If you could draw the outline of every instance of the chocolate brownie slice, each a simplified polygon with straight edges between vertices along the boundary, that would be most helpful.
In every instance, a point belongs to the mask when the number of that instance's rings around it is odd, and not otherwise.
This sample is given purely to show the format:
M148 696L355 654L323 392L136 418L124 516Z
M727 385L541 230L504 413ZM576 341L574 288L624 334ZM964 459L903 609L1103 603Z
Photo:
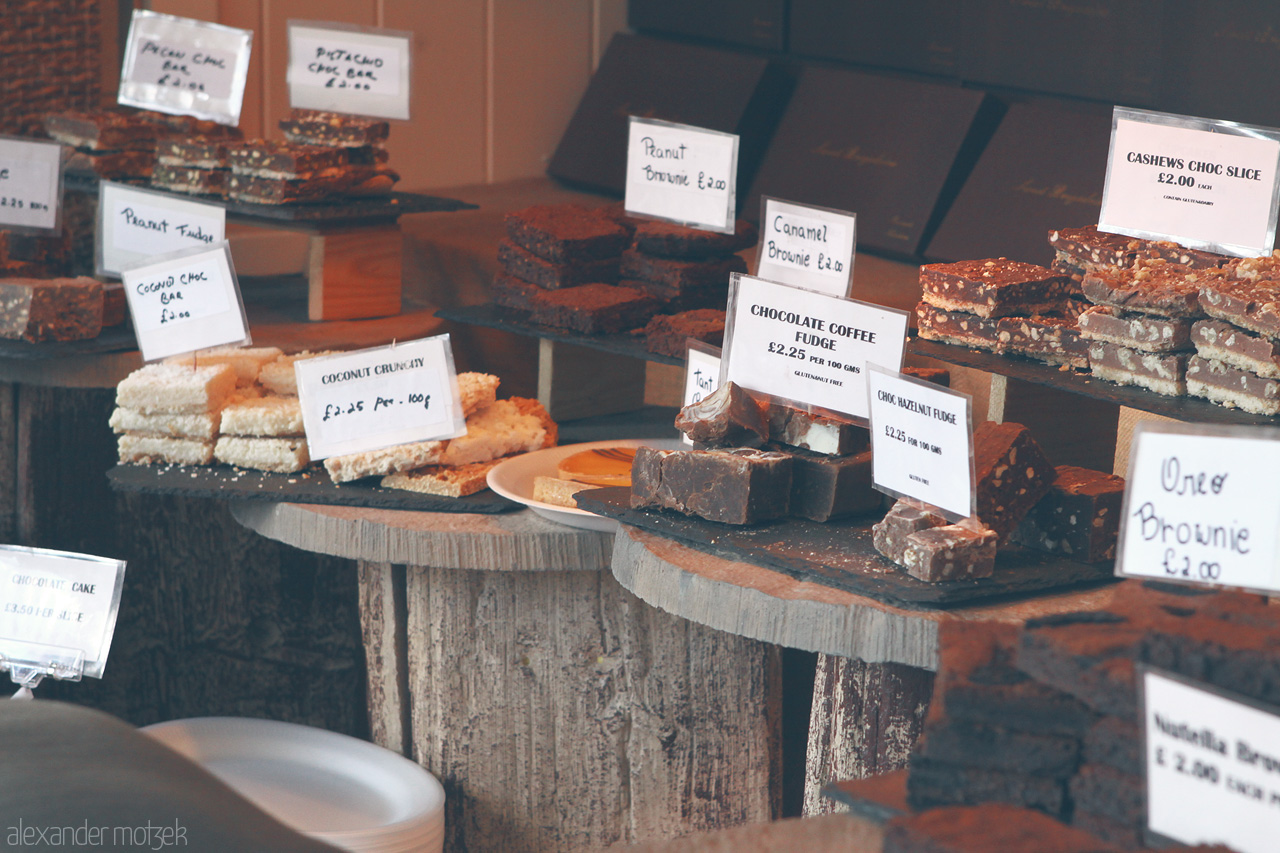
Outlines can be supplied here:
M537 205L506 216L505 221L508 237L517 244L542 258L559 263L571 263L595 261L619 255L629 242L629 234L625 229L603 214L579 205L566 204L562 205Z
M965 312L988 318L1003 316L1053 313L1062 307L1064 301L1079 292L1070 277L1037 265L1000 258L925 265L919 269L923 300L943 310Z
M694 289L728 285L730 275L735 272L744 273L748 270L745 261L737 255L705 261L695 261L655 257L630 248L621 255L621 274L623 278L644 280L658 283L674 290Z
M914 808L921 809L955 805L978 805L986 803L1001 803L1030 808L1057 817L1064 817L1069 810L1066 779L955 765L915 756L911 760L907 783L909 804Z
M510 240L504 240L499 243L498 260L509 274L548 289L557 289L591 283L616 284L619 277L619 263L617 258L607 258L597 261L574 263L559 263L543 259Z
M1143 774L1130 774L1106 765L1087 765L1081 767L1069 784L1069 790L1076 805L1084 811L1110 818L1123 825L1140 826L1145 822L1145 785Z
M736 220L734 233L728 234L698 229L670 222L654 220L637 220L634 232L635 246L642 252L667 258L696 260L730 255L755 244L757 237L756 226L744 220Z
M1041 682L1076 697L1095 711L1132 718L1137 712L1134 660L1147 628L1120 614L1103 611L1092 611L1053 616L1029 621L1020 640L1016 661L1018 667Z
M702 309L714 309L723 312L727 304L729 284L727 280L722 284L683 289L656 282L639 279L622 278L619 283L624 286L632 287L643 290L659 302L664 313L677 313Z
M1131 775L1142 775L1145 771L1145 756L1142 751L1142 731L1132 720L1114 716L1104 716L1097 719L1089 728L1084 737L1083 758L1089 764L1107 766Z
M1032 851L1036 853L1106 853L1117 850L1078 829L1069 827L1040 812L999 803L990 803L978 806L950 806L892 819L886 825L882 853L991 853L995 851Z
M625 331L643 325L658 307L656 301L641 291L630 288L598 283L592 283L573 287L545 291L532 302L531 318L534 322L556 327L570 329L585 334L602 334Z
M539 286L503 272L498 272L494 277L490 291L491 299L496 305L527 312L532 311L535 305L547 291Z
M1061 554L1075 560L1089 563L1114 559L1125 483L1121 477L1075 466L1057 466L1050 491L1028 512L1012 536L1014 542L1051 553Z
M687 351L687 343L690 338L715 346L722 345L726 322L726 314L724 310L705 308L668 315L658 315L651 318L644 329L645 347L648 351L683 359Z

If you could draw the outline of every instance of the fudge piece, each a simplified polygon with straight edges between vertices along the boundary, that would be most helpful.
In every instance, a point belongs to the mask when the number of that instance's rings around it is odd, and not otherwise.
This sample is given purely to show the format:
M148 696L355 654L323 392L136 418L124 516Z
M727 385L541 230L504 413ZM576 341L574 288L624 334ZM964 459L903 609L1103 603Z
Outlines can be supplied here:
M279 126L288 141L304 144L350 148L373 145L385 141L389 136L389 121L340 113L317 111L294 108L289 117L279 121Z
M686 355L689 338L716 346L722 345L726 321L726 311L718 309L704 308L668 315L659 315L652 317L644 328L645 346L647 351L683 359Z
M1071 828L1044 814L1010 805L990 803L977 806L948 806L891 819L886 825L882 853L989 853L993 851L1035 851L1039 853L1104 853L1117 850L1078 829Z
M14 278L0 280L0 337L31 342L80 340L96 337L101 332L103 316L103 292L101 283L91 278L76 278L40 279Z
M178 414L193 414L220 410L236 388L236 373L229 365L219 364L191 367L152 362L136 370L118 384L115 405L147 414L162 412Z
M1186 392L1186 371L1187 355L1176 353L1148 353L1101 341L1092 341L1089 346L1089 360L1091 372L1100 378L1121 384L1134 385L1169 396L1183 396Z
M131 433L137 435L151 435L212 441L218 436L221 421L219 411L187 414L145 413L132 409L116 407L109 418L109 425L115 433Z
M988 421L977 426L973 432L973 444L977 517L984 526L995 531L1001 542L1006 541L1026 513L1050 490L1055 474L1053 467L1025 426L1014 423L997 423Z
M230 365L235 372L238 385L244 387L252 386L257 380L264 366L282 357L282 351L276 347L253 347L219 346L165 358L164 364L189 366L224 364Z
M998 319L980 317L966 311L950 311L938 308L928 302L922 301L916 305L918 336L923 339L1003 353L1005 349L999 338Z
M236 143L229 140L221 139L195 138L182 139L163 139L155 145L157 164L212 170L223 170L228 168L228 149Z
M46 115L44 121L45 130L52 139L75 148L116 151L129 149L144 150L149 154L153 154L153 147L157 138L168 133L168 129L159 123L141 115L117 110L98 110L94 111L68 111Z
M919 756L912 756L907 783L909 804L914 808L923 809L945 806L974 806L990 803L1003 803L1033 809L1057 817L1064 817L1069 809L1066 779L962 766L935 761Z
M305 145L284 141L252 140L229 146L227 150L227 164L237 174L267 178L286 179L307 178L329 169L347 165L345 154L339 149L315 145Z
M745 448L732 450L684 450L666 451L641 447L637 452L632 473L631 507L668 509L714 521L738 525L751 524L780 517L787 513L791 486L791 458L785 454Z
M1096 225L1082 227L1051 230L1048 234L1048 242L1060 258L1080 269L1090 266L1108 266L1121 267L1128 266L1135 258L1141 242L1129 236L1100 231Z
M559 263L543 259L509 240L499 242L498 259L508 273L527 282L533 283L548 289L556 289L596 282L610 284L617 283L619 276L619 263L617 258L607 258L596 261L573 263Z
M766 412L769 428L769 440L827 455L841 456L850 455L866 449L870 446L870 434L867 427L833 417L797 409L775 402L768 402Z
M818 522L826 522L833 519L866 514L878 511L882 504L882 493L874 488L872 474L872 455L870 449L851 456L834 457L797 449L771 448L786 453L792 457L792 484L790 500L790 515Z
M1200 306L1200 289L1224 279L1224 273L1219 269L1197 270L1156 259L1136 261L1134 267L1123 269L1090 269L1082 281L1082 292L1092 302L1139 313L1178 318L1199 318L1205 313Z
M298 397L278 396L265 396L245 399L228 404L221 412L221 433L230 435L266 437L297 437L305 435L300 404Z
M155 159L153 152L148 150L106 151L73 151L65 162L65 171L69 174L76 174L108 179L121 179L140 180L148 178L154 173Z
M302 470L311 464L307 444L304 438L290 437L267 437L224 435L218 438L213 450L213 458L222 463L237 467L279 473L294 473Z
M1061 554L1082 562L1090 563L1114 559L1125 483L1124 478L1079 467L1057 466L1051 489L1025 516L1013 535L1013 541L1042 551Z
M575 287L543 292L534 303L531 312L532 321L559 328L567 328L585 334L604 334L624 331L643 325L657 308L657 302L640 290L613 285L592 283Z
M630 239L628 231L604 215L579 205L537 205L506 216L505 222L508 235L512 241L538 256L559 263L569 263L594 261L619 255Z
M1084 369L1088 367L1087 343L1082 337L1076 316L1033 315L1001 317L997 321L997 335L1005 351L1021 354L1040 361Z
M917 754L937 762L1036 776L1065 778L1074 773L1079 763L1081 742L1078 737L1013 731L980 723L953 720L929 727L917 748ZM945 528L934 528L932 533Z
M1075 283L1067 276L1034 264L999 258L925 265L920 268L920 281L924 300L934 306L949 311L961 311L987 318L1003 316L1051 313L1060 308L1065 300L1078 292Z
M730 234L708 231L660 220L637 220L634 231L635 246L642 252L663 257L693 260L730 255L756 244L757 230L753 224L744 220L736 220L734 232Z
M1221 320L1255 333L1275 339L1280 339L1280 281L1263 279L1255 280L1238 280L1217 279L1203 282L1199 294L1199 305L1209 317Z
M882 519L872 526L873 544L877 552L898 564L902 564L908 538L917 532L946 525L948 523L945 518L907 500L899 499Z
M151 178L153 184L170 190L192 194L201 194L225 197L228 191L230 174L225 170L200 168L169 164L160 162L154 168Z
M1254 373L1238 369L1219 361L1206 359L1197 355L1189 357L1186 367L1186 390L1189 395L1205 398L1224 406L1262 415L1280 415L1280 379L1262 377Z
M998 537L995 531L987 529L974 530L960 525L943 525L916 532L906 537L901 564L911 576L930 583L988 577L993 573Z
M1079 315L1078 326L1081 337L1088 340L1103 341L1125 347L1151 352L1167 352L1187 350L1191 345L1191 321L1187 318L1167 318L1154 315L1128 312L1109 305L1091 305Z
M382 479L380 485L385 488L393 488L446 497L461 497L477 493L487 487L487 474L502 460L497 459L489 461L472 463L458 466L429 466L415 470L390 474Z
M675 426L691 440L715 446L758 446L768 439L769 427L760 403L736 383L729 381L700 401L683 407L675 419Z
M654 282L676 291L727 285L732 272L745 273L748 267L744 260L736 255L711 260L697 261L652 256L633 249L628 249L621 254L621 276L626 279L636 279Z
M1227 323L1211 319L1196 321L1192 326L1190 336L1198 355L1203 358L1220 362L1232 367L1269 378L1280 378L1280 343L1266 337L1252 334Z

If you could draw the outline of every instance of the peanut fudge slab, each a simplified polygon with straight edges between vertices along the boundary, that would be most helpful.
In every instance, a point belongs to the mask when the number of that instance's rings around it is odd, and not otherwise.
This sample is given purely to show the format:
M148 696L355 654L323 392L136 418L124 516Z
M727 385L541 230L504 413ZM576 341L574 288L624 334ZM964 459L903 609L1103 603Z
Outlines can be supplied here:
M193 138L195 139L168 139L159 141L156 145L156 159L159 164L205 169L228 169L228 149L237 143L231 140L219 139Z
M667 451L644 447L637 450L632 472L631 507L670 509L678 512L728 524L745 525L782 517L787 513L791 488L792 460L785 454L746 448L731 450L681 450Z
M769 426L763 409L757 400L734 382L728 381L701 401L682 407L675 420L675 426L692 441L712 446L725 447L758 446L769 438Z
M343 150L323 146L298 144L285 141L253 140L229 146L227 153L227 164L235 173L260 177L290 179L310 176L322 171L346 165L347 161Z
M192 414L220 411L236 389L237 378L235 370L227 364L205 365L195 367L152 362L136 370L118 384L115 405L148 414L164 412L175 414Z
M923 339L1003 353L1006 349L999 339L998 319L982 317L966 311L945 310L923 301L916 305L918 336Z
M645 347L647 351L679 358L686 357L688 340L692 339L715 346L721 346L726 325L726 311L713 308L703 308L670 315L658 315L651 318L644 329Z
M973 432L976 514L982 525L995 531L1002 542L1006 541L1023 517L1050 489L1055 476L1055 469L1025 426L1013 422L998 423L987 421L977 426Z
M0 337L31 342L80 340L97 337L102 330L103 310L103 292L101 283L88 277L53 279L34 279L20 278L0 279Z
M1038 265L1001 258L925 265L919 269L923 299L931 305L949 311L967 312L986 318L1003 316L1052 313L1062 306L1064 300L1079 292L1071 278Z
M1197 318L1204 315L1200 302L1200 288L1224 279L1222 270L1196 270L1159 260L1137 262L1135 266L1127 269L1092 269L1087 272L1082 283L1083 294L1092 302L1128 311L1174 318Z
M1256 280L1239 280L1217 279L1204 282L1199 292L1199 304L1205 314L1212 318L1224 321L1249 331L1280 340L1280 281L1261 278Z
M1182 396L1186 394L1186 377L1187 353L1149 353L1101 341L1092 341L1089 346L1089 360L1091 372L1100 378L1121 384L1138 386L1168 396Z
M1222 362L1206 359L1196 355L1188 359L1186 370L1186 385L1188 394L1210 400L1224 406L1262 415L1280 415L1280 379L1267 378L1228 365Z
M1152 315L1128 312L1110 305L1092 305L1079 314L1078 325L1081 337L1087 340L1101 341L1149 352L1170 352L1186 350L1191 346L1191 321L1187 318L1168 318Z
M289 117L279 120L279 127L289 141L322 146L353 147L369 146L385 141L389 136L390 124L385 120L339 113L294 108Z
M625 331L643 325L658 307L658 303L642 291L614 285L593 283L554 291L544 291L532 302L531 319L535 322L559 328L566 328L585 334L603 334Z
M507 215L505 221L508 236L512 241L538 256L554 262L567 263L601 260L619 255L630 240L629 232L606 216L580 205L538 205Z
M1081 336L1077 316L1032 315L1024 317L1002 317L997 320L997 335L1005 352L1012 352L1044 362L1084 369L1088 367L1087 343Z
M119 435L117 442L119 461L123 464L160 464L207 465L213 462L214 441L162 436L125 434Z
M948 523L945 518L905 500L900 499L894 504L881 521L874 524L872 528L874 546L877 552L901 566L909 537L917 532L936 527L944 526Z
M769 402L767 406L766 414L769 427L769 440L827 455L842 456L858 453L868 448L870 444L870 433L867 427L833 417L790 407L776 402Z
M196 195L210 195L225 197L229 186L229 172L223 169L210 169L177 165L162 162L158 162L154 168L151 180L153 184L173 191Z
M1013 541L1039 550L1063 555L1077 561L1091 563L1114 559L1125 483L1121 477L1075 466L1058 466L1051 490L1026 515L1012 537Z
M258 437L223 435L217 439L213 452L214 460L237 467L279 473L294 473L304 469L311 463L305 438L277 437Z
M157 138L170 132L165 126L142 115L115 110L98 110L94 111L68 111L46 115L44 121L45 130L50 137L66 145L83 149L120 151L128 149L152 151Z
M504 240L499 243L498 258L506 272L525 281L547 289L557 289L591 283L617 284L619 277L619 263L617 258L608 258L597 261L577 263L559 263L546 260L532 253L510 240Z
M1105 266L1122 267L1130 265L1137 256L1141 241L1129 236L1100 231L1095 224L1079 228L1054 229L1048 232L1048 241L1059 257L1071 265L1082 269L1089 266Z
M1227 323L1217 320L1201 320L1195 322L1191 329L1191 340L1199 357L1220 362L1237 369L1251 372L1261 377L1280 378L1280 343L1270 338L1252 334Z
M985 529L975 530L959 525L944 525L916 532L906 538L901 564L911 576L929 583L989 577L993 573L998 537L996 531Z
M701 261L657 257L629 248L621 255L621 276L626 279L636 279L654 282L676 291L727 285L733 272L746 273L747 263L737 255Z
M736 220L734 233L728 234L697 229L675 223L656 220L638 220L633 231L636 247L643 253L669 258L694 260L726 256L750 247L757 242L757 228L747 220Z
M1057 817L1064 817L1069 807L1066 780L971 767L935 761L921 756L912 756L907 784L909 804L918 810L945 806L975 806L991 803L1000 803L1032 809Z
M670 287L666 284L639 279L621 278L619 285L641 289L659 302L663 311L668 314L703 309L715 309L723 312L727 304L729 283L727 279L723 282L703 287L689 288Z
M948 806L891 819L886 826L882 853L990 853L994 851L1034 851L1041 853L1111 853L1119 850L1079 830L1065 825L1037 811L999 803L989 803L976 806Z

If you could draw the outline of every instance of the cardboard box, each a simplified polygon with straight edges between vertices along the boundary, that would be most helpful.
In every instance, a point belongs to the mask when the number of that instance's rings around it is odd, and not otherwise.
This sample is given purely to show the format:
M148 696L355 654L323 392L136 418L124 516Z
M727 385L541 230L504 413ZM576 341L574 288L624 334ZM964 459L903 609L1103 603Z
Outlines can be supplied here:
M1083 112L1054 101L1012 105L924 253L930 261L940 262L999 257L1047 265L1054 255L1046 239L1050 229L1084 226L1098 222L1110 140L1111 121L1110 108Z
M800 56L838 60L873 66L919 72L944 77L955 77L958 72L958 55L963 4L954 0L801 0L791 0L788 40L791 52Z
M766 50L781 51L786 49L787 0L701 0L692 3L687 0L630 0L628 7L628 22L632 29L705 39Z
M548 174L569 183L620 195L624 192L629 116L638 115L739 134L738 198L741 202L793 86L792 77L780 63L762 56L620 33L613 38L549 164Z
M761 195L802 203L856 212L858 245L887 255L917 257L947 198L957 190L992 126L1000 105L982 93L962 88L820 66L806 66L751 190L743 216L758 218Z

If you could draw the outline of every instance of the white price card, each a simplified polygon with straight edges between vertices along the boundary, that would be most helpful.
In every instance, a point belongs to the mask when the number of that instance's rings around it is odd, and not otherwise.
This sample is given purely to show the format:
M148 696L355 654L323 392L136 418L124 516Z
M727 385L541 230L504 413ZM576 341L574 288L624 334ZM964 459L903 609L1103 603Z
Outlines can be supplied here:
M1132 440L1116 568L1118 575L1227 586L1273 592L1280 591L1280 554L1276 545L1280 527L1280 493L1274 486L1280 479L1280 429L1259 427L1227 427L1139 422Z
M721 363L720 348L694 340L690 340L687 348L685 382L683 401L684 406L696 404L717 390ZM692 440L683 435L683 443L693 445Z
M1190 845L1222 843L1241 853L1272 853L1280 835L1280 711L1170 673L1144 667L1140 670L1147 788L1147 828L1160 836Z
M732 381L746 389L865 421L868 417L867 364L875 364L897 371L901 366L908 324L906 312L792 287L741 274L731 275L721 381Z
M1142 238L1174 241L1188 247L1243 257L1269 255L1274 245L1280 185L1280 130L1116 107L1099 226L1100 230Z
M123 272L124 291L141 353L146 361L223 345L242 345L252 342L228 244L221 242L210 247L183 251L153 258Z
M289 59L287 77L291 107L404 120L410 119L410 89L413 34L409 32L326 23L290 20L288 24Z
M120 104L173 114L188 115L228 125L238 125L246 82L253 32L198 20L135 9L124 51L118 100Z
M169 195L105 181L100 184L97 237L97 274L103 276L119 276L124 269L138 265L153 257L193 248L208 247L225 239L225 209L219 206L177 198Z
M739 140L737 135L654 119L632 116L630 120L625 189L625 209L627 213L650 216L720 233L734 233L735 227L737 161Z
M955 520L972 516L975 511L971 397L942 387L872 365L868 375L868 391L872 444L873 482L878 489L895 496L913 498L938 507Z
M766 196L762 200L761 224L757 260L757 277L842 297L849 296L855 257L856 235L856 215L848 212L797 204Z
M81 675L101 678L110 649L123 582L125 562L80 554L0 544L0 662L7 668L18 666L44 669L60 664L55 674L76 680ZM66 673L66 664L83 659L83 672Z
M54 143L0 136L0 226L13 230L56 231L60 226L60 206L62 191L62 146Z
M461 406L449 334L414 341L296 362L295 370L310 456L314 459L377 450L399 444L457 437L466 433L465 417Z

